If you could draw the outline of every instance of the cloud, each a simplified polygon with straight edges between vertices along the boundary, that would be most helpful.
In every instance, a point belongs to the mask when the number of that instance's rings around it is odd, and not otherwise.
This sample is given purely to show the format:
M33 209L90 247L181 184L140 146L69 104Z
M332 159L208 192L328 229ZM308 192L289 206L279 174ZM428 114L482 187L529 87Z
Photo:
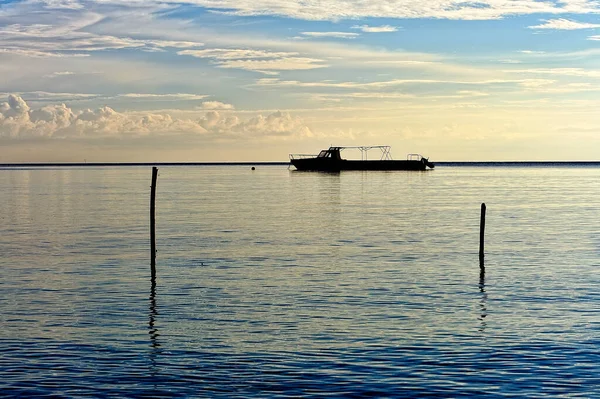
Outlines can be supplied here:
M557 75L562 76L581 77L600 78L600 70L589 70L581 68L534 68L530 69L522 69L506 70L503 72L510 73L534 74L545 75Z
M203 7L211 13L241 16L278 16L302 20L334 21L345 20L354 20L368 18L407 19L430 18L460 20L483 20L500 19L510 16L541 14L598 14L597 2L584 0L543 1L533 0L477 0L473 1L457 0L437 0L425 1L403 0L371 1L348 1L341 3L337 0L304 1L299 0L151 0L128 2L121 0L105 0L98 2L67 0L44 0L9 6L10 8L33 9L42 4L45 10L51 9L56 12L71 13L86 13L86 8L102 14L114 20L124 13L135 13L143 18L151 18L155 13L158 15L181 6ZM362 25L363 32L392 32L395 27L387 25L375 26Z
M301 32L302 35L315 38L327 38L327 37L347 39L353 39L359 36L360 35L356 33L346 32Z
M136 49L152 51L161 51L166 47L181 48L202 47L203 43L198 42L142 39L136 39L125 36L121 37L109 35L103 35L82 31L76 26L36 25L23 26L19 25L10 25L0 30L0 39L5 49L11 50L36 51L54 54L70 55L65 52L88 52L123 49Z
M49 78L55 78L64 76L75 75L75 73L70 71L62 71L60 72L55 72L50 74L44 75L44 77Z
M584 23L561 18L557 19L547 20L546 19L544 24L527 27L530 29L543 29L566 30L591 29L600 27L600 24Z
M457 99L463 99L487 97L491 94L485 92L472 90L460 90L447 94L437 94L433 95L429 94L417 94L393 92L354 92L342 94L327 94L323 93L319 94L312 94L311 97L317 101L340 102L343 100L351 99L362 100L374 100L378 103L382 100L388 101L405 100L414 100L418 98L424 100Z
M234 135L238 137L258 137L263 136L284 138L297 137L312 137L313 133L303 122L301 118L293 116L287 112L277 111L266 116L258 115L242 122L237 116L223 116L216 110L206 112L206 115L197 122L206 130L214 133Z
M140 99L147 100L170 101L180 101L184 100L187 101L196 100L200 100L209 96L203 95L184 93L162 94L136 93L117 94L117 97L130 98Z
M520 85L525 88L532 89L536 89L545 87L553 84L557 82L555 80L543 79L528 79L530 80L523 81Z
M597 13L597 7L593 1L579 0L566 0L559 2L528 0L515 1L511 0L478 0L474 1L454 0L437 0L425 1L403 0L373 1L349 1L341 3L337 0L325 0L308 2L299 0L226 0L188 0L183 3L197 5L222 14L241 16L257 16L272 15L304 20L329 20L334 21L367 18L385 18L408 19L427 18L465 20L480 20L501 19L508 16L537 14L544 13L551 14L568 13ZM180 0L168 0L172 3L182 3Z
M183 55L189 55L200 58L209 58L221 61L248 59L274 59L297 56L299 53L291 52L274 52L265 50L245 49L227 49L211 48L213 49L191 50L187 50L179 51L178 54Z
M116 9L110 6L109 2L89 8L95 11L88 11L83 7L65 7L56 5L68 3L51 1L44 4L45 8L40 8L39 3L33 2L14 3L7 10L5 15L0 15L0 45L2 52L32 57L60 57L88 55L93 52L111 50L132 49L155 52L171 48L194 48L203 46L202 42L181 40L164 40L153 37L135 38L128 34L117 35L100 33L97 27L108 20L117 21L135 18L137 23L160 10L160 6L150 4L147 12L134 11L135 7L125 11ZM67 2L71 5L80 3ZM154 21L151 16L149 23Z
M354 82L350 81L342 82L325 81L317 82L302 82L294 80L281 80L277 78L263 78L256 81L255 85L260 86L283 87L316 88L356 89L369 90L386 88L404 85L446 84L477 85L502 84L507 83L521 83L524 79L496 79L474 80L462 80L422 79L396 79L385 81L361 82Z
M533 91L537 93L544 94L556 94L575 93L592 92L596 92L600 90L600 87L587 83L569 83L567 84L562 84L554 85L556 84L535 86L527 87L528 90Z
M11 54L28 57L35 58L51 58L74 57L88 57L88 54L74 53L65 54L61 53L57 53L49 51L43 51L23 49L13 46L14 47L0 48L0 53Z
M30 109L26 103L21 97L13 95L9 95L8 102L0 103L0 113L3 117L8 118L13 118L17 119L20 118L28 113Z
M217 101L207 101L202 103L202 109L215 110L231 110L235 107L231 104L227 104Z
M0 103L0 138L33 138L37 137L54 138L70 138L75 137L88 138L99 137L138 136L164 132L184 132L205 133L204 129L193 121L172 119L170 115L152 114L140 115L120 113L107 106L92 110L74 111L64 104L56 105L50 105L37 109L31 109L21 97L14 95L9 95L8 102Z
M182 50L176 54L211 59L219 68L230 68L241 69L270 74L269 71L290 70L300 70L320 68L326 67L322 60L313 58L301 57L295 52L275 52L264 50L242 49L226 49L212 48L214 49L192 50Z
M42 2L47 9L56 9L77 10L85 7L79 2L75 0L44 0L40 2Z
M90 100L103 97L97 94L75 93L46 92L46 91L35 91L31 92L22 92L19 97L26 97L28 102L37 102L60 101L77 101ZM0 98L9 96L14 93L6 93L0 92Z
M243 139L311 137L313 133L304 123L302 119L285 112L277 111L265 116L258 115L246 120L241 120L232 114L223 116L213 109L197 120L173 118L169 113L121 113L107 106L94 109L75 111L64 104L56 105L49 105L33 110L19 95L10 94L7 102L0 103L0 139L46 138L53 139L75 138L88 139L108 137L119 138L138 138L150 135L159 136L178 134L201 135L224 139L230 138ZM215 106L219 105L225 109L230 105L217 102L206 102Z
M395 32L399 29L398 28L393 26L387 25L376 26L362 25L356 25L351 27L354 29L359 29L363 32L370 33L376 33Z

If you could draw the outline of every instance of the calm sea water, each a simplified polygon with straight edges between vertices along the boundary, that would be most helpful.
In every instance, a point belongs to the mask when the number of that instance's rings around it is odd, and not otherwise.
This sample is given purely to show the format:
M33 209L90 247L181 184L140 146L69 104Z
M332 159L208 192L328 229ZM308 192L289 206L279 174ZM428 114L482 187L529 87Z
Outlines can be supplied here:
M335 174L293 172L282 166L259 166L254 172L247 166L161 167L157 192L157 280L150 280L149 217L150 167L0 169L0 395L10 397L220 397L224 398L349 397L455 398L460 397L600 397L600 167L538 166L523 167L440 167L430 172L346 172ZM480 203L487 203L485 274L480 272L478 256Z

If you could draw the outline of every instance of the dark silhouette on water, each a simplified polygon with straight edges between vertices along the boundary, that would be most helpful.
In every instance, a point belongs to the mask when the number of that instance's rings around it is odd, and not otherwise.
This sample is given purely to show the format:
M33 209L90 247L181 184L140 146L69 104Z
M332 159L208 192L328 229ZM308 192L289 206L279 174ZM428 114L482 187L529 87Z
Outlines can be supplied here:
M486 207L485 203L482 203L481 206L480 230L480 240L479 251L480 267L482 267L483 269L484 250L484 245L485 225Z
M156 254L155 231L155 208L156 186L157 177L158 171L158 167L152 167L152 182L151 186L150 207L150 232L151 250L150 248L151 256L151 278L153 282L156 277L156 271L155 262Z
M418 154L409 154L406 160L392 160L390 153L390 146L379 146L343 147L337 146L321 151L318 155L290 154L290 162L300 171L315 171L334 172L346 170L381 170L385 171L398 170L419 170L423 171L428 168L434 168L435 165L425 158ZM350 148L355 148L361 151L361 160L349 160L341 158L341 151ZM380 149L382 153L380 160L367 160L367 150L375 148Z
M149 301L149 313L148 332L150 336L150 344L151 348L150 355L150 368L152 380L156 378L158 371L156 358L159 352L160 343L158 341L158 331L155 325L156 318L158 314L156 298L156 253L155 230L155 207L156 185L158 170L155 166L152 169L152 178L150 202L150 217L151 263L151 287Z
M481 314L479 318L481 322L481 326L479 330L481 332L485 331L486 324L485 319L487 315L487 294L485 290L485 261L484 246L485 224L486 206L484 202L481 205L480 230L479 262L480 271L479 282L479 288L482 295L480 302L480 308Z

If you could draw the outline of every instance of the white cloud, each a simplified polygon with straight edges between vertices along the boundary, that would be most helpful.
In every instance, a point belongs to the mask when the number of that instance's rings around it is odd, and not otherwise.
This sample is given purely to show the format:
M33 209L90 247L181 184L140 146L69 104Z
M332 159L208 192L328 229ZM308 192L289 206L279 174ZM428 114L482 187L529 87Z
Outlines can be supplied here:
M161 40L155 40L149 39L147 40L142 40L147 44L152 45L161 48L169 47L176 48L186 48L201 47L205 44L201 42L185 41Z
M209 96L205 95L201 95L185 93L161 94L135 93L127 93L125 94L119 94L117 97L131 98L148 100L171 101L176 101L187 100L185 101L194 100L200 100Z
M70 71L59 71L61 72L56 72L49 74L48 74L43 77L51 78L55 78L64 76L75 75L75 73Z
M353 92L341 94L327 94L323 93L317 94L312 93L311 96L314 100L319 101L338 102L349 99L364 100L375 100L377 105L382 100L386 101L407 100L411 101L416 99L427 100L452 99L463 99L487 97L489 93L471 90L459 90L454 92L449 92L449 94L418 94L395 92L379 92L375 91L371 92ZM405 102L407 105L409 102Z
M535 92L539 94L555 94L576 93L600 91L600 87L586 83L568 83L570 84L548 85L542 85L538 87L529 87L528 89Z
M591 29L600 27L600 24L584 23L561 18L557 19L547 20L542 24L534 26L529 26L530 29L543 29L566 30Z
M521 83L524 79L498 79L476 80L452 80L430 79L396 79L385 81L361 82L354 82L350 81L342 82L323 81L319 82L303 82L292 80L281 80L277 78L264 78L256 81L256 86L292 87L296 87L313 88L317 87L324 88L349 89L361 89L365 90L372 89L379 89L403 85L446 84L477 85L499 84L508 83Z
M227 49L211 48L212 49L192 50L182 50L177 53L181 55L188 55L199 58L208 58L220 61L247 59L276 59L296 56L299 54L295 52L276 52L264 50L244 49L235 48L231 49Z
M511 0L481 0L477 1L449 0L416 1L412 0L364 1L349 1L341 3L337 0L325 0L309 2L298 0L223 0L217 2L213 0L188 0L183 3L198 5L223 14L243 16L254 16L273 15L305 20L333 20L369 18L389 18L406 19L425 18L477 20L500 19L507 16L537 14L541 13L556 14L568 12L579 13L593 13L598 12L597 6L594 1L576 0L567 0L556 4L548 1L524 0L517 1ZM173 3L181 3L181 0L168 0Z
M34 25L28 26L12 25L0 30L0 41L6 51L21 52L36 52L60 55L72 55L68 52L88 52L123 49L136 49L152 51L161 51L167 47L180 48L202 47L203 43L195 42L144 39L136 39L129 37L120 37L109 35L102 35L81 31L76 26L66 27L47 25Z
M306 126L300 118L291 116L288 112L277 111L266 116L260 115L251 118L245 121L241 121L235 116L222 116L216 111L208 111L204 117L199 120L199 124L208 131L216 133L225 133L232 134L243 137L254 136L264 136L279 137L283 138L292 136L309 137L313 135L312 131Z
M580 68L534 68L530 69L523 69L507 70L503 72L510 73L534 74L545 75L557 75L562 76L583 77L600 78L600 70L591 70Z
M0 103L0 139L12 139L40 137L58 139L70 138L133 137L152 135L187 134L216 135L220 138L234 138L238 139L311 137L312 132L299 117L295 117L286 112L274 112L266 116L258 115L246 120L240 120L237 116L231 115L222 116L216 110L209 111L198 120L175 118L166 113L122 113L106 106L94 110L90 109L75 111L64 104L56 105L48 105L34 110L19 96L10 94L7 102ZM213 102L213 105L220 105L227 108L228 104Z
M217 101L207 101L202 103L202 109L213 110L233 110L234 108L233 104L228 104Z
M339 101L346 98L363 99L389 100L406 99L414 99L417 97L412 94L389 92L353 92L349 93L335 96L336 95L328 95L324 94L320 97L325 98L331 101L336 99Z
M75 0L43 0L40 2L44 4L45 8L50 9L56 9L77 10L85 7L79 2Z
M0 103L0 112L4 118L20 118L28 113L30 109L26 103L21 97L13 95L8 96L8 102Z
M214 13L243 16L280 16L305 20L348 20L366 18L385 18L408 19L425 18L474 20L501 19L508 16L539 14L543 13L552 14L568 13L575 14L598 14L598 1L586 0L540 1L536 0L479 0L475 1L453 0L437 0L425 1L403 0L371 1L346 1L342 3L338 0L303 1L298 0L151 0L128 2L121 0L105 0L95 4L87 1L65 0L44 0L43 3L46 8L69 11L79 11L91 6L115 6L125 10L128 5L131 9L144 7L153 11L184 4L203 7Z
M469 90L461 90L457 92L457 97L482 97L489 96L489 94L485 92Z
M46 92L44 91L34 91L32 92L21 92L17 97L26 98L28 102L44 103L62 101L76 102L87 101L101 98L103 97L97 94L75 93ZM5 98L15 93L6 93L0 92L0 98Z
M0 138L29 138L36 137L57 138L80 137L87 138L111 136L116 137L123 135L128 136L137 136L151 134L159 134L165 132L182 132L205 133L204 129L193 121L173 119L170 115L148 114L142 116L117 112L107 106L92 110L74 111L64 104L56 105L50 105L37 109L30 109L26 102L20 97L15 95L10 95L7 102L0 104Z
M398 28L393 26L387 25L376 26L362 25L356 25L351 28L355 29L359 29L363 32L370 33L380 33L395 32L399 29Z
M321 60L309 58L296 57L296 58L265 60L237 60L224 62L219 65L222 68L227 68L242 69L264 73L268 71L299 70L322 68L328 66L324 64L318 64Z
M195 101L205 99L208 95L188 93L171 93L163 94L141 93L125 93L113 95L106 95L86 93L66 93L37 91L31 92L21 92L18 96L27 98L27 101L41 102L60 101L66 101L70 102L88 100L99 100L103 101L125 99L133 99L144 102L185 101ZM7 97L13 93L4 93L0 92L0 97ZM73 73L62 73L57 76L70 75Z
M0 45L3 52L35 57L43 57L84 55L97 51L125 49L136 49L144 51L163 51L168 48L192 48L204 46L201 42L185 40L164 40L153 37L143 38L135 38L128 34L116 35L99 33L97 26L107 20L116 21L132 18L139 23L161 7L149 5L147 12L135 11L135 7L127 11L112 9L110 5L95 5L89 8L95 11L87 11L82 7L56 7L57 3L51 2L45 6L53 9L49 13L48 8L40 9L39 3L33 2L15 3L7 10L4 19L0 14Z
M346 32L301 32L302 35L315 38L329 38L327 37L336 38L349 39L353 39L359 36L360 35L356 33Z
M380 60L374 61L364 61L368 64L373 64L387 66L413 67L417 67L421 68L433 65L441 65L437 62L428 61L406 60Z
M532 89L536 89L554 84L556 82L555 80L545 79L529 79L520 83L521 87Z
M62 12L81 13L86 9L120 12L130 11L146 17L156 11L162 11L182 5L190 5L203 7L214 13L243 16L262 16L266 15L279 16L303 20L349 20L365 18L383 18L408 19L427 18L465 20L478 20L501 19L508 16L539 14L559 14L563 13L580 14L594 14L599 12L597 2L590 0L565 0L558 2L530 0L479 0L475 1L453 0L437 0L425 1L403 0L371 1L348 1L341 3L337 0L304 1L296 0L150 0L131 2L120 0L105 0L98 2L67 0L43 0L44 8ZM365 32L392 32L395 27L387 25L377 26L362 25L358 27ZM26 2L18 6L12 5L11 8L19 7L23 9L35 7L40 2Z
M270 74L268 71L288 70L300 70L322 68L326 67L322 60L318 59L298 56L298 53L292 52L275 52L264 50L240 49L205 49L203 50L183 50L178 52L179 55L187 55L199 58L206 58L211 59L219 68L230 68L241 69Z
M0 53L13 54L21 56L29 57L34 58L48 58L81 57L88 57L88 54L72 53L64 54L66 53L57 53L50 51L45 51L31 50L19 48L15 46L10 46L12 47L0 48Z

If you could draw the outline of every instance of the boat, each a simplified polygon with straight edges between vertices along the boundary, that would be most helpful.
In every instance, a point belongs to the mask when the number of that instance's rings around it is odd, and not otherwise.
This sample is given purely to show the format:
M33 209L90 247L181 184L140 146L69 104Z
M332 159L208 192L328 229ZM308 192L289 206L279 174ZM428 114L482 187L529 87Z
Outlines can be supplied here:
M289 154L291 164L299 171L316 171L335 172L345 170L407 170L424 171L428 168L432 169L436 166L426 158L418 154L408 154L406 160L393 160L390 153L391 146L359 146L355 147L331 146L329 149L323 150L317 155L297 154ZM341 152L346 149L359 149L361 153L361 160L349 160L341 158ZM369 160L367 156L367 152L372 149L380 149L382 154L380 160Z

